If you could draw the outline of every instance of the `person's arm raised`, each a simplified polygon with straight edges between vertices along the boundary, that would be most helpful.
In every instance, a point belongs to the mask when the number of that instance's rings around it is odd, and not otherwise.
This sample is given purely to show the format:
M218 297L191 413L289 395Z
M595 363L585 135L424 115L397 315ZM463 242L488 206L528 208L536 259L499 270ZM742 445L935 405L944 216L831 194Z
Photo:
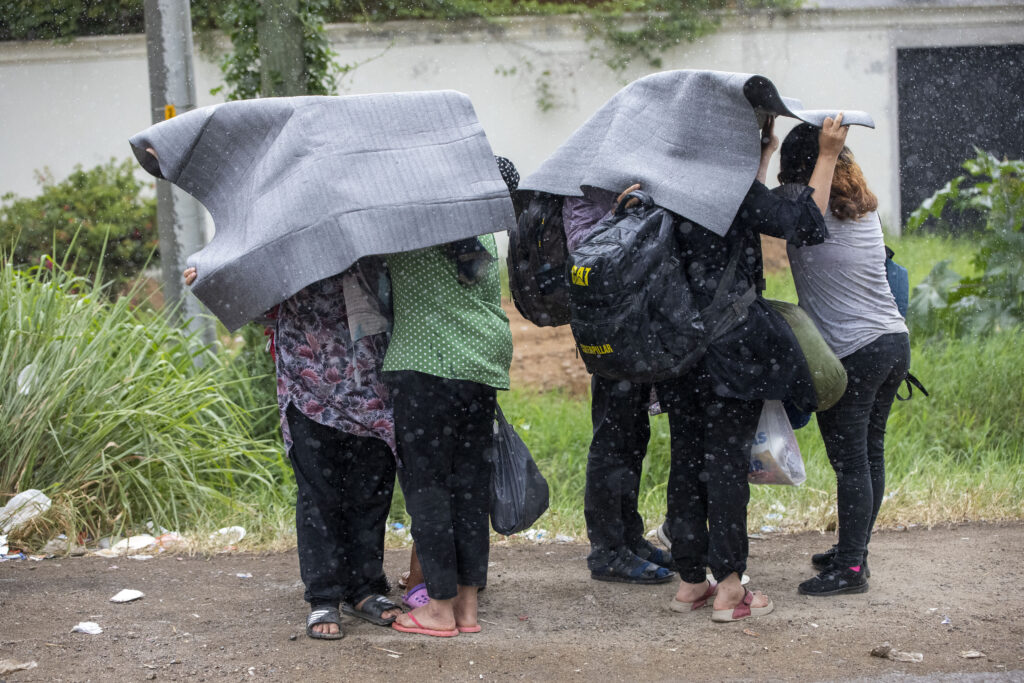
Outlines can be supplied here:
M843 114L840 112L835 119L825 118L819 137L819 154L808 184L814 190L813 199L824 217L827 213L835 165L839 155L843 148L848 131L848 127L842 125Z
M766 183L768 167L772 156L779 145L779 139L774 133L775 116L769 116L764 126L761 131L761 155L759 169L755 180L763 184Z

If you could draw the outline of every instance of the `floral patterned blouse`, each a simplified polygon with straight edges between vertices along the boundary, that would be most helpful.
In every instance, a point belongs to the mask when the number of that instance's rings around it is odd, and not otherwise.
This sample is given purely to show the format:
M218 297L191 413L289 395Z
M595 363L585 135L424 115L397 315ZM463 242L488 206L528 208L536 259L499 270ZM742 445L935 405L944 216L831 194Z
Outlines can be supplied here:
M381 368L388 343L387 334L368 335L355 342L351 339L342 289L342 274L309 285L277 307L275 337L278 404L285 447L290 450L292 442L286 415L287 406L292 403L307 417L321 424L358 436L375 437L385 441L395 453L394 423L388 391L381 378Z

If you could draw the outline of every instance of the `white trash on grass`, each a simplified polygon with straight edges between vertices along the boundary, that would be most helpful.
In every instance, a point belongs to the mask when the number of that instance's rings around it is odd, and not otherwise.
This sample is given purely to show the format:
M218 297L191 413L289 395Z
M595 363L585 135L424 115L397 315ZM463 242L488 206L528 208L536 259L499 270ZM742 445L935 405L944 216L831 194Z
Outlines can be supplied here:
M141 554L144 551L156 547L157 543L157 539L149 534L141 534L119 540L108 548L102 548L94 552L94 554L102 557L110 557L133 556Z
M171 532L166 532L156 537L157 545L162 549L166 550L183 547L187 544L186 539L180 534L178 532L170 531Z
M71 556L78 556L86 554L88 552L86 548L69 540L65 534L59 534L58 536L50 540L41 548L40 552L46 556L62 554L67 554Z
M246 535L246 528L239 526L231 526L222 528L211 534L210 539L230 545L239 543Z
M12 497L0 510L0 533L6 535L15 527L30 520L48 510L51 506L51 499L38 489L28 489Z
M30 395L38 383L38 379L35 365L30 363L21 370L16 380L16 389L20 395Z

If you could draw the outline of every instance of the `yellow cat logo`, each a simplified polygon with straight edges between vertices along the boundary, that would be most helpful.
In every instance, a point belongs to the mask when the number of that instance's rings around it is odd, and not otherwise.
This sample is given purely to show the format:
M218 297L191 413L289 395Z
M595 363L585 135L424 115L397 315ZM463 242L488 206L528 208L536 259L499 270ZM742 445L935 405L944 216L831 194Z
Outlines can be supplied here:
M580 286L589 286L589 275L592 268L588 267L572 266L572 271L571 275L573 284Z

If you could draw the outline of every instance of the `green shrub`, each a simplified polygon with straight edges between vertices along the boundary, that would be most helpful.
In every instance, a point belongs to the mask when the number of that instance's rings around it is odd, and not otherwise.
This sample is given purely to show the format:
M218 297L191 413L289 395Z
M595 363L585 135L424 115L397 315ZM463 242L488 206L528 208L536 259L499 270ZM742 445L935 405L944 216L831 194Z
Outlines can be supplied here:
M79 36L125 33L139 33L143 31L143 0L46 0L42 2L35 0L0 0L0 40L58 39Z
M1024 160L1001 160L982 150L976 148L976 157L962 164L968 175L954 178L913 212L907 224L908 231L918 230L930 219L939 218L947 206L960 210L974 210L983 217L984 226L973 239L976 247L973 263L976 275L963 276L954 271L949 261L940 261L925 280L914 289L908 318L916 324L913 331L932 335L947 334L987 334L1024 324L1024 167Z
M127 160L120 162L113 160L85 171L79 166L64 180L56 183L49 174L40 174L41 195L31 198L19 198L10 193L3 195L0 207L0 247L9 248L14 265L20 267L39 265L44 257L50 257L59 262L73 264L73 270L80 274L94 273L102 258L105 272L120 284L134 279L153 257L157 244L156 199L141 197L143 185L134 174L135 164Z
M281 85L280 77L275 79L276 85L268 86L263 79L258 29L264 17L264 4L259 0L226 0L215 23L225 29L234 49L221 59L221 69L226 82L226 100L240 100L283 95L287 92L277 90ZM329 4L326 0L302 0L298 5L297 18L301 26L304 63L302 93L310 95L336 95L338 77L355 67L351 65L340 65L334 60L337 55L331 48L325 32L323 15ZM217 94L224 90L224 85L211 89L211 94Z
M143 1L135 0L0 0L0 40L68 39L77 36L140 33L144 30ZM579 6L613 4L599 1L580 3L527 0L402 0L314 0L315 4L322 5L325 18L328 22L381 21L400 19L437 19L448 20L480 16L567 13L579 10ZM225 17L233 0L191 1L192 27L197 30L226 28Z

